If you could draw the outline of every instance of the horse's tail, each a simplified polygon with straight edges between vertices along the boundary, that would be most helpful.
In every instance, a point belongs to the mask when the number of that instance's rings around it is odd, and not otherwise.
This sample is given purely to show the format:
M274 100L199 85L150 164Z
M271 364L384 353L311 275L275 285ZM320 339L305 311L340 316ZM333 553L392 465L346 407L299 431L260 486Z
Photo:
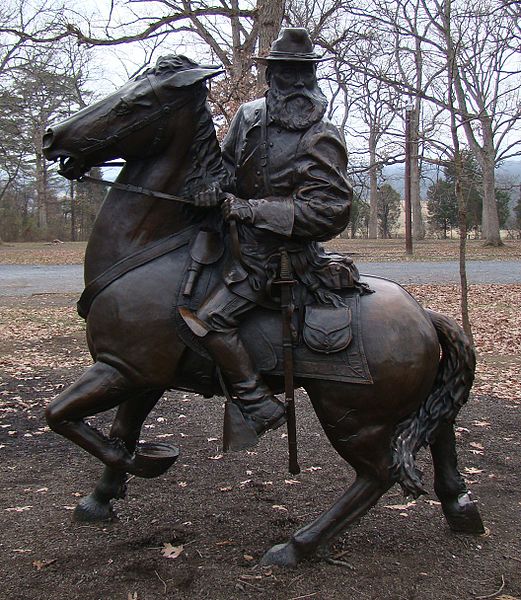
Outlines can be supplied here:
M394 475L406 494L416 498L425 492L421 479L421 472L416 468L415 457L420 448L434 442L439 424L443 422L453 422L461 408L468 399L474 376L476 360L474 350L468 338L457 322L450 318L430 310L425 310L428 316L435 327L441 348L441 358L433 388L428 396L415 413L398 425L393 441Z

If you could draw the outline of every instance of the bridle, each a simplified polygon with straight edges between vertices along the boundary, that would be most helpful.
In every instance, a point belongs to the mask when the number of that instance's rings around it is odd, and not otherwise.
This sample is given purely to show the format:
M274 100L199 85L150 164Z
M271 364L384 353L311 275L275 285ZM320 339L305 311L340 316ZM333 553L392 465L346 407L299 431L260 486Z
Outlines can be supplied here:
M167 101L158 86L154 84L148 74L146 78L160 107L140 120L125 127L119 132L102 141L97 141L83 149L83 153L91 153L108 145L112 145L131 134L136 132L159 120L168 116L174 108L179 109L193 100L189 97L182 100ZM85 175L77 178L78 182L89 182L110 187L124 191L140 194L164 200L193 204L189 199L130 184L125 184ZM163 141L165 128L160 126L147 154L152 155L156 147ZM104 162L93 166L99 167L108 166L122 166L127 163Z

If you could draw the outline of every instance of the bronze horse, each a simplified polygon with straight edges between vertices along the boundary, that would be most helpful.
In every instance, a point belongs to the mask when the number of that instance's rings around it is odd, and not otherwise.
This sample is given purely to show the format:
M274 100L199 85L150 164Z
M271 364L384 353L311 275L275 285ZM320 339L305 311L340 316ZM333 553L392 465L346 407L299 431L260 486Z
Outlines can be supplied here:
M295 381L304 388L333 447L356 471L356 480L338 500L315 521L296 532L287 543L273 547L263 557L263 563L293 566L365 514L392 485L399 482L406 493L416 496L423 492L414 459L421 446L430 446L434 467L434 487L451 530L476 534L484 532L480 515L458 470L453 422L471 389L476 358L461 328L451 319L423 308L400 286L383 278L363 277L375 292L360 297L363 345L374 384L362 385L309 378ZM174 57L167 66L160 60L157 66L98 103L86 108L49 130L43 138L46 158L60 161L62 175L78 179L93 166L118 157L127 161L117 180L123 187L109 191L96 221L85 255L85 283L101 279L110 267L176 234L189 232L200 219L202 209L129 191L127 184L171 194L188 195L198 184L216 182L222 175L220 152L206 98L205 80L218 73L218 69L196 65L183 57ZM156 474L143 468L136 448L143 422L166 389L182 388L208 394L197 375L197 357L181 340L171 312L187 258L187 244L135 267L96 293L87 318L87 341L95 364L50 404L46 414L49 426L105 463L105 471L93 492L78 503L76 519L97 520L111 518L111 499L124 497L126 472L149 477ZM84 418L114 407L119 407L108 437L87 424ZM266 374L267 380L276 392L283 389L283 380Z

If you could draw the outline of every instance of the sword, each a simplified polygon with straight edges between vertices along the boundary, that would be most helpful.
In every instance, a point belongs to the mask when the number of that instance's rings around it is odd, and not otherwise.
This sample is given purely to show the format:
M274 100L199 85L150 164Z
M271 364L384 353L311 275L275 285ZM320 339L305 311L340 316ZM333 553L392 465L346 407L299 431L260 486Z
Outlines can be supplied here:
M299 474L300 470L297 454L296 421L294 391L293 346L292 323L292 317L294 309L292 298L292 287L295 282L292 277L291 271L291 267L287 250L283 246L280 250L280 278L277 283L281 286L282 332L284 371L284 382L287 418L288 445L289 457L289 472L294 475Z

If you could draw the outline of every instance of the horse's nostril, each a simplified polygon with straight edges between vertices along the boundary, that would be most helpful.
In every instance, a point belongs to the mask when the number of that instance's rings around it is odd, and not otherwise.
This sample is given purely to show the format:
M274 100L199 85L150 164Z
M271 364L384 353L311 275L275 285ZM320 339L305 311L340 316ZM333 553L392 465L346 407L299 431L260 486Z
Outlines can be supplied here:
M52 130L53 129L48 129L46 133L43 136L42 145L43 149L49 149L52 145L52 143L54 138L54 134Z

